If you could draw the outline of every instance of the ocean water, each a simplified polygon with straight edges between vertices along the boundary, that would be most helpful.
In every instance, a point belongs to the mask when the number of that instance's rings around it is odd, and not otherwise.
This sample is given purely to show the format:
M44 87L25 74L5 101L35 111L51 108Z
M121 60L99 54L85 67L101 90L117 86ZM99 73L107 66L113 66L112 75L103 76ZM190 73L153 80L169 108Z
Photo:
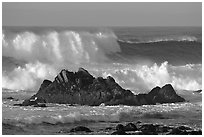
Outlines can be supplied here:
M102 129L110 126L114 126L119 123L142 121L142 122L159 123L170 125L187 125L196 128L201 129L202 121L202 93L198 93L192 92L202 88L202 31L201 27L109 27L105 28L75 27L3 27L2 42L2 110L3 134L59 134L58 131L65 128L68 129L76 125L84 125L89 127L95 132L91 134L110 134ZM177 93L188 101L183 103L153 105L135 106L100 106L96 107L82 106L73 106L54 104L47 104L48 108L22 107L12 105L16 103L21 103L24 99L28 98L37 92L41 83L45 79L54 80L55 76L64 68L73 71L77 71L79 67L83 67L89 71L95 77L101 76L105 78L110 75L125 89L129 89L135 94L142 93L146 93L156 86L162 86L168 83L172 84ZM13 101L5 98L10 97L16 98Z

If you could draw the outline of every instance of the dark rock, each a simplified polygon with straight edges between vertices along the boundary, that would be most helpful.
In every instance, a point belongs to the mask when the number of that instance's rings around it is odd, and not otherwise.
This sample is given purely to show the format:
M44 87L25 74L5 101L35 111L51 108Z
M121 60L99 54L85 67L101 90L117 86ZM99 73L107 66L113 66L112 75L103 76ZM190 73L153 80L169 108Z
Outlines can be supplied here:
M78 126L76 127L71 129L70 132L92 132L89 128L82 126Z
M167 84L161 88L159 87L154 88L146 95L149 97L147 97L149 101L149 103L155 104L158 103L170 103L183 102L186 100L181 97L177 95L175 91L171 85L172 84Z
M5 97L7 98L3 98L6 99L16 101L17 101L19 100L12 97Z
M111 134L112 135L126 135L128 134L124 131L118 130L120 131L116 131Z
M116 131L111 134L112 135L127 135L127 133L126 133L123 125L122 124L118 124L116 127Z
M116 130L124 130L124 126L122 124L118 124L116 127Z
M200 130L196 131L191 131L187 134L190 135L202 135L202 131Z
M42 84L41 85L39 90L43 90L44 89L52 83L52 82L48 80L44 80Z
M134 131L138 130L136 125L135 125L132 123L127 123L129 124L125 125L124 130L127 131Z
M158 133L157 134L157 129L158 125L149 124L145 124L143 125L138 129L141 130L144 135L157 135Z
M183 130L193 130L189 127L185 126L179 126L178 129Z
M23 100L22 106L26 106L37 105L37 102L34 100L28 99L24 101Z
M35 95L33 96L29 99L24 100L22 103L23 104L14 104L14 106L28 106L41 107L45 107L47 106L43 103L46 103L44 99L40 97L36 97Z
M22 106L22 104L15 104L12 106Z
M147 94L143 94L135 95L129 90L123 89L120 85L116 83L113 77L109 76L105 79L101 77L96 78L91 75L88 71L82 68L78 68L80 69L76 72L71 72L67 70L63 69L55 78L53 82L48 80L44 80L40 87L39 91L33 96L29 100L25 100L22 104L24 106L35 105L38 103L49 103L72 104L77 104L82 105L97 106L101 104L110 105L126 105L133 106L153 104L160 103L169 103L185 101L184 99L177 95L172 86L169 84L161 88L157 87L152 90Z
M178 128L173 128L171 132L170 131L169 135L187 135L188 134L185 130L181 130Z
M192 92L200 94L202 93L202 90L199 90L195 91Z
M35 105L33 106L35 107L47 107L46 104L37 104Z
M160 133L167 133L168 132L173 128L166 126L161 125L157 127L157 132Z
M11 97L7 97L6 99L14 100L13 99L15 98Z
M136 124L138 124L143 123L141 121L137 121Z

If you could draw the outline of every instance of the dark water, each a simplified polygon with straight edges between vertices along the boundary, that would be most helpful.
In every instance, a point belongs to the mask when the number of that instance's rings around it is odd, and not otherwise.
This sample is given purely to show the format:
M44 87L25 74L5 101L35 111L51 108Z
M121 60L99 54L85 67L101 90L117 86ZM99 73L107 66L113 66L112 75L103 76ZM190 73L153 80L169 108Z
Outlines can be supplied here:
M174 125L187 125L196 128L201 128L202 122L202 94L193 93L194 90L202 89L202 32L200 27L111 27L107 28L67 27L3 27L2 46L2 81L3 93L2 110L3 134L60 134L57 132L63 128L69 129L75 125L84 125L89 127L96 132L92 134L110 134L102 130L108 126L114 127L117 123L140 120L144 122L158 123ZM105 106L93 107L85 106L71 107L66 105L50 104L46 104L50 107L44 108L22 107L13 106L14 103L20 103L25 99L36 93L40 85L44 79L48 79L53 80L59 71L64 68L74 71L78 70L78 67L85 67L92 75L106 77L109 75L113 76L118 83L124 88L129 89L135 93L149 92L154 86L162 86L168 83L172 84L177 93L190 101L184 103L147 106L137 106L133 107L125 106ZM4 98L11 96L19 100L9 100Z

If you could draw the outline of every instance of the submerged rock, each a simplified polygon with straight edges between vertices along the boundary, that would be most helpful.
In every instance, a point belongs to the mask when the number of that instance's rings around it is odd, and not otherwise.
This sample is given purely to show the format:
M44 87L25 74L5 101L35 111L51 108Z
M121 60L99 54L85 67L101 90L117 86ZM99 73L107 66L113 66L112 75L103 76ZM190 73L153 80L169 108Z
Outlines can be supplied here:
M169 103L182 102L186 100L179 96L178 96L171 85L168 84L161 88L157 87L151 90L148 94L144 94L134 95L130 90L126 90L121 87L118 83L116 83L113 77L109 76L106 79L101 77L96 78L91 75L88 71L83 68L79 68L78 72L71 72L67 70L63 69L55 78L53 82L48 80L44 80L40 87L39 91L33 96L29 99L24 101L22 104L23 106L34 105L38 103L51 103L70 104L74 104L94 106L99 106L100 104L109 105L127 105L131 106L146 105L160 103Z

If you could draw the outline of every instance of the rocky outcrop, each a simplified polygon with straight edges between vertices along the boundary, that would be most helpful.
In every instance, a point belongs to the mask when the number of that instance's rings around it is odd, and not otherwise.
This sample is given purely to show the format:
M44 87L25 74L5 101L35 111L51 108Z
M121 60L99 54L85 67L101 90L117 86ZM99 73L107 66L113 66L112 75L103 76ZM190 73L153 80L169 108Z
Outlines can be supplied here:
M110 105L119 105L119 104L132 106L153 104L160 103L167 103L182 102L186 100L179 96L178 96L171 85L168 84L161 88L157 87L153 89L147 94L143 94L135 95L129 90L123 89L120 85L116 83L113 77L109 76L105 79L101 77L96 78L91 75L88 71L82 68L78 68L80 69L76 72L71 72L67 70L63 69L55 78L53 82L48 80L44 80L40 87L39 91L33 96L29 99L25 101L21 104L26 106L30 104L35 105L39 103L52 103L69 104L73 105L75 104L84 105L97 106L101 104Z
M150 101L148 103L152 104L161 103L170 103L181 102L185 101L182 97L178 96L175 91L171 85L172 84L167 84L161 88L160 87L156 87L151 90L147 95L147 99Z
M114 135L202 135L202 130L196 130L186 126L179 126L175 127L159 124L143 123L139 123L133 124L134 123L129 123L125 126L121 125L123 124L118 124L116 127L116 131L111 134ZM131 124L131 128L126 128L124 127L129 127ZM136 128L133 128L134 127Z

